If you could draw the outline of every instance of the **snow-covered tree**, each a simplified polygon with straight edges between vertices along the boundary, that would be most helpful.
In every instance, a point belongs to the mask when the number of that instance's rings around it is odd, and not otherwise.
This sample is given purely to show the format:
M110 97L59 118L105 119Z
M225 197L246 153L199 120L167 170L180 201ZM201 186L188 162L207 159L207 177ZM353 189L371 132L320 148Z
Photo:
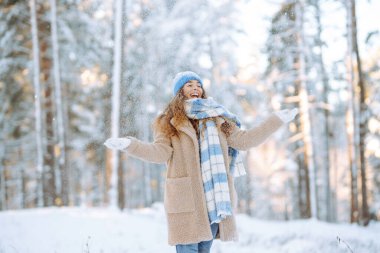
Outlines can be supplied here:
M298 165L297 187L298 205L294 210L299 210L299 217L316 217L326 220L331 220L331 198L329 153L330 147L328 140L329 136L329 125L328 116L329 112L328 101L329 86L328 81L328 74L325 70L325 64L323 58L323 43L321 34L323 29L320 19L321 14L320 1L285 1L272 19L272 27L267 42L268 64L266 75L269 87L274 86L273 102L274 106L292 107L296 106L300 108L300 117L298 123L289 125L290 143L287 148ZM322 127L313 127L317 125Z
M304 51L300 52L297 42L297 34L299 27L296 27L297 16L296 9L296 3L295 2L284 3L272 19L272 25L267 42L268 62L268 66L266 76L270 84L269 87L273 86L275 90L274 92L279 104L284 104L285 100L294 105L299 106L299 99L297 96L299 92L300 86L296 85L297 79L297 75L300 70L299 60L300 54L304 54ZM289 147L292 153L296 153L295 157L298 165L298 209L301 217L311 217L310 196L310 190L309 169L302 139L303 133L298 138L296 133L302 133L301 125L298 123L292 127L291 132L295 139ZM301 81L305 82L304 75L298 80L298 84ZM299 40L304 42L304 37Z
M37 204L37 197L42 197L37 191L35 187L25 184L25 181L32 180L37 180L36 171L40 164L37 158L36 139L38 139L35 132L36 124L35 125L34 103L35 99L33 85L29 80L33 72L28 69L30 64L28 48L31 37L31 31L30 26L25 25L30 23L30 14L29 1L15 3L8 1L0 2L1 15L0 16L0 42L1 46L0 55L0 99L2 103L2 107L0 111L0 165L1 209L21 208Z
M110 100L111 90L109 85L111 78L112 60L112 7L108 2L96 1L87 2L81 1L60 1L60 6L57 10L58 14L57 24L59 48L60 64L63 101L62 102L67 143L67 159L69 187L69 204L79 205L84 204L103 205L108 199L108 176L106 168L107 161L103 144L104 140L110 135L110 126L111 104Z

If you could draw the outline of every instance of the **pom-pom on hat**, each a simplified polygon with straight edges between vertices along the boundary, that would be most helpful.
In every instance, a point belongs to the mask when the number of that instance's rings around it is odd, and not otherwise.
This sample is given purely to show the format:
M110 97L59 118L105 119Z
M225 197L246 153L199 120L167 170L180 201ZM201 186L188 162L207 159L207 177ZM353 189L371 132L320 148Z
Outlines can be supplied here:
M191 71L185 71L183 72L179 72L175 77L173 80L173 95L175 96L180 89L188 82L192 80L197 80L201 85L203 88L203 84L201 79L198 74L195 73Z

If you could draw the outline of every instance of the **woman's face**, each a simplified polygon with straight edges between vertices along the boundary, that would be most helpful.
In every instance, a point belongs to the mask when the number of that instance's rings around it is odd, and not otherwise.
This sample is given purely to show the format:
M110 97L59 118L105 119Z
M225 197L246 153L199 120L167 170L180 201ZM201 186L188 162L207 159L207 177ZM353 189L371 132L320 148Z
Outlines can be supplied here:
M182 89L183 89L183 95L184 95L186 99L199 98L201 98L203 94L203 90L200 83L199 82L195 80L191 80L184 85Z

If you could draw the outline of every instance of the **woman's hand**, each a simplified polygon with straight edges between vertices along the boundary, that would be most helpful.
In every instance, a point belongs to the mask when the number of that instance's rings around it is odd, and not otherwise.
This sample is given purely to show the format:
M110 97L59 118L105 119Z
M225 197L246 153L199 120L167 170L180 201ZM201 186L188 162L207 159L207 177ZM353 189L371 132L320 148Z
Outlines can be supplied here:
M276 112L275 113L284 123L288 123L288 122L292 121L299 112L298 108L295 108L290 110L288 109L287 109Z
M131 141L131 140L127 138L108 138L104 143L104 145L108 148L115 150L123 150L127 148L130 145Z

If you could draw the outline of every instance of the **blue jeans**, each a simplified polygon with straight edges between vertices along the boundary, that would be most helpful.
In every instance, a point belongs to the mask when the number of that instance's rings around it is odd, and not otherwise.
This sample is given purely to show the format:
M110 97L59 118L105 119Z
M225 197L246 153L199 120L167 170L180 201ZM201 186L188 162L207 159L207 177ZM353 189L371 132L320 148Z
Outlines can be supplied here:
M209 253L212 245L213 239L212 240L199 242L200 243L188 244L182 244L176 245L176 252L179 253ZM217 223L213 223L211 226L211 230L213 237L214 238L215 238L219 227L219 224Z

